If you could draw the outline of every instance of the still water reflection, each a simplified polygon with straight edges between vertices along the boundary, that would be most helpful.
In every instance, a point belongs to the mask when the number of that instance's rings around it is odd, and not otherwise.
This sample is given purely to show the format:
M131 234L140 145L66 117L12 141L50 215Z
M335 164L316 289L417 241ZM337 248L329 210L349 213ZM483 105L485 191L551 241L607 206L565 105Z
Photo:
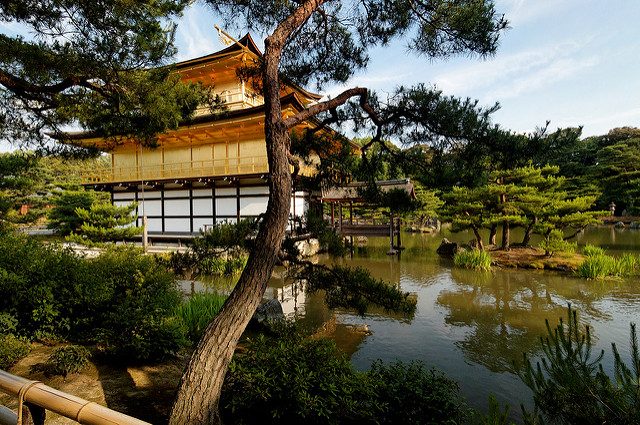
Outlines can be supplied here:
M564 317L569 303L577 309L582 323L591 325L596 349L605 349L604 368L611 370L610 342L615 342L624 357L628 358L629 322L640 320L640 283L635 280L589 281L552 272L521 270L495 270L491 272L477 272L453 268L451 262L438 257L435 250L443 236L460 241L470 240L471 236L463 234L403 235L403 242L407 249L400 258L386 256L386 240L370 240L368 246L357 249L352 258L338 261L347 265L365 267L374 275L417 295L418 303L415 315L409 318L388 314L381 310L372 310L364 318L348 311L328 311L320 294L306 295L302 285L290 283L280 269L274 276L265 296L279 299L289 316L323 328L351 358L356 368L367 369L374 360L392 361L398 359L405 361L418 360L443 371L449 376L459 382L462 392L473 406L483 409L491 392L501 401L511 403L513 418L518 419L520 403L531 406L531 394L514 373L525 352L533 356L539 353L539 337L546 334L545 318L556 324L559 317ZM623 231L600 228L591 230L580 236L579 244L594 243L608 246L613 252L640 251L640 231ZM352 326L367 324L372 335L367 335ZM330 258L320 258L322 262L331 263Z

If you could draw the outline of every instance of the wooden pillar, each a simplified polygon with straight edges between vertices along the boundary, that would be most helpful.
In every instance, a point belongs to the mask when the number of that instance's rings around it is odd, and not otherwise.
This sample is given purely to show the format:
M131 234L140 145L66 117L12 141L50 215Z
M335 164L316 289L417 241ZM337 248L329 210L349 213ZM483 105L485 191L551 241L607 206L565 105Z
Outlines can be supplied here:
M340 233L342 233L343 217L343 212L342 203L339 203L339 225Z
M397 242L396 243L396 247L398 250L402 249L401 238L401 219L399 216L397 220L396 233L396 238Z
M142 240L143 252L147 253L148 247L148 226L147 217L145 214L142 219L143 233Z
M391 255L395 255L396 251L394 249L394 243L393 245L394 239L394 220L393 213L390 213L389 228L390 248L389 252L386 254Z
M188 191L189 195L189 201L190 221L190 233L194 233L194 216L193 195L193 184L194 183L190 182Z
M353 225L353 201L350 201L349 210L350 214L349 223L351 225ZM353 257L354 251L354 239L352 234L350 237L350 252L352 257Z
M236 201L237 215L236 213L237 222L240 222L240 211L241 207L240 202L240 191L241 193L240 186L240 179L236 180Z
M160 191L161 211L161 227L162 233L165 233L166 229L165 220L165 195L164 184L160 184Z
M330 203L331 209L331 223L332 227L335 227L335 207L334 202L332 202Z

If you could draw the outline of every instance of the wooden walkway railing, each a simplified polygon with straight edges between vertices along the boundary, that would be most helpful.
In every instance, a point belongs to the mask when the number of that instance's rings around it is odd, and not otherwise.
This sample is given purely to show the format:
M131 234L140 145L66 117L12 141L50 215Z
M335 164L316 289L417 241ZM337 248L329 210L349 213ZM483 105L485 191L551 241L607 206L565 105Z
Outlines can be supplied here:
M0 425L24 425L29 424L40 425L44 424L46 410L53 412L82 424L95 425L150 425L148 423L107 408L103 406L57 390L37 381L29 380L0 370L0 390L19 399L18 413L0 405Z

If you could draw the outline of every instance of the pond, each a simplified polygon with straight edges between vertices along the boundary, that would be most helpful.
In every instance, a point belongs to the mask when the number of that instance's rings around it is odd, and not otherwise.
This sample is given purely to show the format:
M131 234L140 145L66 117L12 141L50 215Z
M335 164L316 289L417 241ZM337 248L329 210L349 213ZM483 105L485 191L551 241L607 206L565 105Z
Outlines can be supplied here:
M366 267L373 275L418 296L417 312L410 318L390 314L374 309L363 317L348 311L328 311L320 294L307 295L302 286L286 280L281 270L276 271L265 296L279 299L287 315L323 328L325 333L336 341L337 345L351 356L352 362L358 369L367 370L373 361L380 359L386 362L417 360L441 370L459 383L462 393L472 406L485 410L489 394L494 394L500 403L510 403L513 419L520 419L520 404L532 407L531 393L513 372L525 352L532 356L539 354L539 337L546 335L545 318L556 324L559 317L566 317L568 303L578 310L581 323L590 325L595 346L594 354L605 349L604 364L608 372L612 370L611 342L615 342L623 357L629 358L629 322L640 320L640 283L635 280L590 281L555 272L503 269L485 273L454 268L451 261L442 259L434 252L443 237L459 241L469 241L473 236L463 233L451 235L446 230L435 235L403 234L403 244L406 248L400 258L386 255L388 240L371 238L366 245L355 250L353 257L338 261L346 265ZM640 231L603 227L591 229L578 237L578 244L592 243L608 247L610 253L633 252L640 253ZM358 325L368 325L371 335L360 332ZM330 263L334 260L321 256L320 262Z

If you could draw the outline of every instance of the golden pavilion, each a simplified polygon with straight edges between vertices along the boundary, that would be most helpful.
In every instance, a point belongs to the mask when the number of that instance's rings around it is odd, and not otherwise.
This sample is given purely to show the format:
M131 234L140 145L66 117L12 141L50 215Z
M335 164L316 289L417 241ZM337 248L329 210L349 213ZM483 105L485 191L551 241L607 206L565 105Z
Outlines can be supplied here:
M159 135L157 148L147 148L132 140L124 141L114 146L104 139L77 137L71 142L79 145L96 147L110 155L110 165L102 169L93 170L84 176L84 184L95 189L110 192L114 205L123 205L133 202L138 204L138 226L142 225L142 217L146 216L148 233L168 236L194 234L220 222L234 222L244 218L255 217L266 211L269 189L267 182L269 173L264 135L263 97L238 77L237 69L250 61L259 60L261 53L250 36L246 35L228 47L215 53L175 64L175 70L183 81L191 81L214 87L214 91L225 101L227 112L214 114L207 108L198 109L193 118L175 130ZM283 115L290 116L317 101L322 97L292 84L284 84L281 94ZM310 194L299 187L291 194L291 217L301 217L309 207ZM303 166L300 175L311 175L314 171L313 167ZM297 130L314 126L313 121L301 125Z

